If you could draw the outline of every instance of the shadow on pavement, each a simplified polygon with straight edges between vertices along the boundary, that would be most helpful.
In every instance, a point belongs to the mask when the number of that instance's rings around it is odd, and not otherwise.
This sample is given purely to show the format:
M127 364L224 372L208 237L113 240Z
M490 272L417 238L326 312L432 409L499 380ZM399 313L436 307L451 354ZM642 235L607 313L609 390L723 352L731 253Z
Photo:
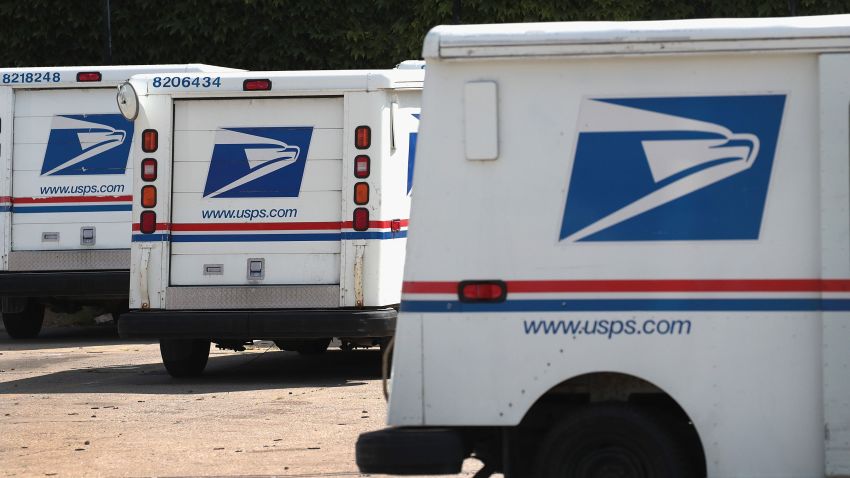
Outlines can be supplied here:
M93 393L166 394L182 393L197 394L221 392L312 387L342 387L362 385L364 380L381 379L381 353L377 350L366 350L347 352L332 350L317 356L302 356L292 352L282 352L273 347L263 353L243 353L229 352L224 355L212 354L203 376L190 379L175 379L169 376L161 363L131 364L119 364L101 367L86 367L62 371L0 383L0 395L9 394Z
M156 343L156 340L133 340L121 339L118 334L116 326L112 324L97 325L45 327L37 337L32 339L11 339L0 326L0 350L44 350L60 348L72 348L99 345L113 345L129 343Z

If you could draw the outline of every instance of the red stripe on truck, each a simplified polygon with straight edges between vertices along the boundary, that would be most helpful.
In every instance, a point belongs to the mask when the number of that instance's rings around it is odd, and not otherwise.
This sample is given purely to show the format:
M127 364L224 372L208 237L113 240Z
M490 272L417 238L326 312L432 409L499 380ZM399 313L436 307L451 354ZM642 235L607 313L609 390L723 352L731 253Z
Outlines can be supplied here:
M17 197L10 199L13 204L28 204L51 203L77 203L100 202L132 202L132 196L128 195L122 196L68 196L46 197Z
M850 280L846 279L711 279L705 280L581 280L507 281L508 293L550 293L637 292L850 292ZM458 283L441 281L427 282L412 281L403 283L403 293L440 294L457 293Z
M165 231L169 230L171 224L167 223L156 223L155 227L157 231L161 230ZM133 222L132 226L132 230L135 231L140 231L140 224L137 222Z
M392 220L387 220L383 221L369 221L369 228L371 229L376 228L374 229L390 228L391 226ZM342 223L342 227L348 229L353 228L353 221L346 221ZM400 227L408 227L409 219L400 219Z
M341 222L301 222L279 223L255 223L188 223L172 224L172 231L218 231L241 230L339 230Z
M179 223L171 224L171 230L176 232L187 231L218 231L251 230L255 231L284 230L332 230L351 229L354 224L350 221L346 221L342 222L337 221L333 222L287 222L265 223L252 222L248 223ZM392 220L384 221L369 221L369 229L385 229L391 227ZM401 227L406 227L409 221L406 218L399 221Z

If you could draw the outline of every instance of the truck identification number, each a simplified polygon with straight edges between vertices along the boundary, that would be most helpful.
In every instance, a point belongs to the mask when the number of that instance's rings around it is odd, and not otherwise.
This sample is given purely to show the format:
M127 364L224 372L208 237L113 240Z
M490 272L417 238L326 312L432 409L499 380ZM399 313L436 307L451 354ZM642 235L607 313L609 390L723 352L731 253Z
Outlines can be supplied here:
M61 74L58 72L18 72L16 73L4 73L0 79L3 84L21 84L36 83L61 82Z
M211 87L220 88L221 84L221 77L193 77L167 76L165 77L154 77L151 85L155 88L175 88L180 87L187 88L191 87L202 88L207 88Z

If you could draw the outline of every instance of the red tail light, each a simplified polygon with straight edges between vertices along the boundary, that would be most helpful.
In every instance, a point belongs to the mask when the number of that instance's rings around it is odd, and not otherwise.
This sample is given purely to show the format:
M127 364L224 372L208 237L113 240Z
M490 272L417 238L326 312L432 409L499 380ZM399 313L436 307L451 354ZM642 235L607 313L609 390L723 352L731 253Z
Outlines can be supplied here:
M353 229L356 231L364 231L368 230L369 226L369 213L368 209L362 207L354 209L353 220Z
M77 82L97 82L101 81L102 77L101 72L78 72L76 77Z
M156 215L154 211L143 211L140 216L140 231L144 234L150 234L156 232Z
M158 148L158 132L153 129L145 129L142 134L142 151L149 153L155 152Z
M507 286L505 282L494 280L488 280L486 281L464 281L459 284L458 289L458 293L459 297L462 302L500 302L504 301L507 295Z
M401 228L401 220L397 219L395 219L391 221L391 232L400 232Z
M157 163L155 159L151 158L147 158L142 160L141 167L141 176L144 181L154 181L157 177Z
M243 82L243 91L266 91L271 90L271 81L267 79L248 79Z
M369 126L358 126L355 131L355 145L357 149L365 149L370 147L371 143L371 130Z
M370 173L370 160L369 156L363 155L359 155L355 157L354 165L354 176L360 179L367 178Z

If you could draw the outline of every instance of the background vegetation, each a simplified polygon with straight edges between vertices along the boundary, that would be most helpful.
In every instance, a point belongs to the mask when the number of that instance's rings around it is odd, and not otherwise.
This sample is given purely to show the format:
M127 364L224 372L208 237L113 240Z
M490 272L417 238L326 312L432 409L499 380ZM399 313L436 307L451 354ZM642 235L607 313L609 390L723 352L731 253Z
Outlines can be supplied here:
M805 15L850 12L850 0L439 0L111 0L112 64L205 63L259 70L390 67L402 59L419 58L424 35L433 26L452 22L460 2L459 16L461 23L486 23L583 20L612 20ZM31 66L94 65L110 62L106 53L105 0L0 0L0 67Z

